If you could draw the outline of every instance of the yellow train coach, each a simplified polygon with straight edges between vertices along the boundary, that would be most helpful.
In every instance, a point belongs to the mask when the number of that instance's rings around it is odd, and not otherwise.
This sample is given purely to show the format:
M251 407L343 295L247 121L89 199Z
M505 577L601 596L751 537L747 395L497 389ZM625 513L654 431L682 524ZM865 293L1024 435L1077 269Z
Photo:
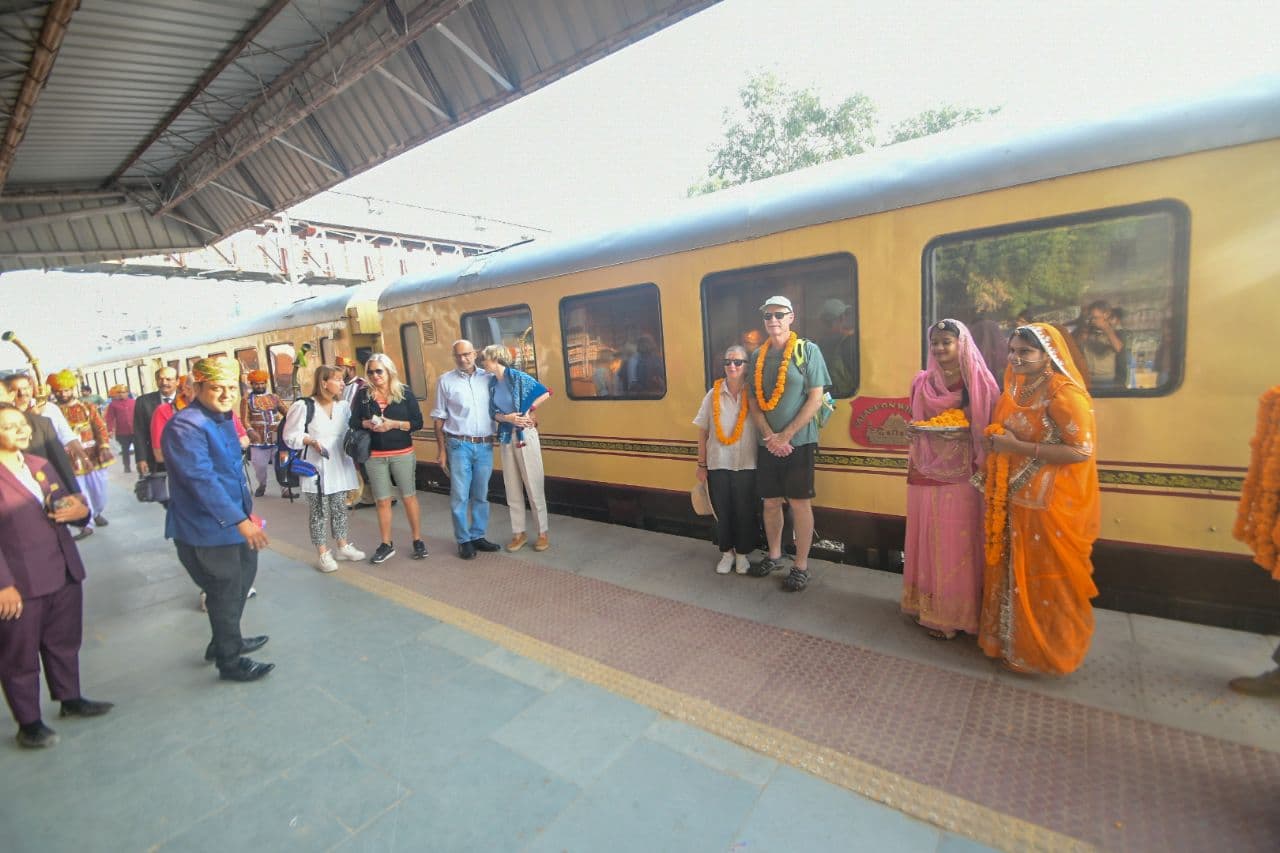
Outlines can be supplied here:
M906 484L905 395L926 354L925 327L946 316L967 322L993 371L1002 376L1007 336L1014 325L1031 320L1055 323L1069 333L1096 400L1104 525L1093 555L1102 606L1256 630L1280 631L1280 593L1231 536L1259 394L1280 380L1280 358L1268 354L1280 317L1280 209L1280 80L1272 79L1213 98L1101 121L1013 135L995 125L968 128L716 194L687 204L671 218L558 244L526 244L476 257L460 268L320 297L185 347L115 355L83 372L102 390L128 376L136 391L149 390L149 370L167 361L185 372L191 359L216 352L235 354L247 368L268 365L276 390L288 396L307 386L298 354L309 344L309 365L383 349L394 357L427 411L455 340L508 346L518 367L538 376L556 395L539 413L549 500L555 510L661 531L706 530L688 507L696 450L695 414L727 345L761 341L758 307L766 296L783 293L796 305L796 331L820 345L831 368L837 411L821 432L815 500L820 556L892 569L903 540ZM417 436L421 486L446 489L430 429Z
M1280 628L1280 594L1230 535L1259 393L1280 380L1280 358L1268 354L1280 316L1280 253L1275 252L1280 192L1280 86L1273 81L1204 102L991 141L992 128L966 129L717 194L690 204L672 218L557 245L528 244L479 257L456 272L398 280L379 299L384 341L429 409L438 373L452 368L451 345L457 338L509 347L519 368L537 375L557 396L539 412L550 502L561 510L653 529L688 529L697 435L691 422L727 345L760 341L759 304L779 292L796 304L796 331L820 344L832 370L837 412L822 431L817 472L817 528L826 556L887 566L903 541L906 465L903 408L910 380L924 362L926 326L949 316L968 322L996 375L1002 375L1008 333L1018 321L1052 321L1072 333L1096 398L1104 523L1094 557L1103 606L1262 630ZM442 486L433 435L423 434L418 453L433 486ZM1123 347L1101 340L1093 318L1102 318Z

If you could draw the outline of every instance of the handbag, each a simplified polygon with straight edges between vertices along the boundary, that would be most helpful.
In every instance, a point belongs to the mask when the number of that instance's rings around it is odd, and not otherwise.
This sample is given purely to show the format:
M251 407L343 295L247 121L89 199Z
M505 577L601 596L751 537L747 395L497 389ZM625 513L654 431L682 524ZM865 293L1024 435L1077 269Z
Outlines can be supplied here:
M135 483L134 490L136 499L140 502L165 502L169 500L169 496L167 484L167 474L160 472L141 476Z
M342 444L343 450L357 466L365 464L371 456L371 432L362 428L349 428L344 436ZM369 406L367 388L361 388L353 401L353 409L358 408L368 411Z
M343 450L353 461L357 466L366 463L370 457L371 449L371 435L366 429L349 429L343 439Z

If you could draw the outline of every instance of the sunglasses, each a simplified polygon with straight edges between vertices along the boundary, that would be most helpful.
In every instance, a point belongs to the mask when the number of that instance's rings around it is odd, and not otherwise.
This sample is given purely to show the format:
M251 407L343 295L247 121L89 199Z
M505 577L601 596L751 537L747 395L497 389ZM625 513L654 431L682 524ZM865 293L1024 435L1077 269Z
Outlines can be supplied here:
M727 358L723 360L723 366L733 366L742 367L747 363L745 359L731 359Z
M764 320L780 320L782 319L792 312L788 311L782 311L778 312L764 312L762 316Z
M386 373L385 369L377 368L367 370L369 375L382 375Z

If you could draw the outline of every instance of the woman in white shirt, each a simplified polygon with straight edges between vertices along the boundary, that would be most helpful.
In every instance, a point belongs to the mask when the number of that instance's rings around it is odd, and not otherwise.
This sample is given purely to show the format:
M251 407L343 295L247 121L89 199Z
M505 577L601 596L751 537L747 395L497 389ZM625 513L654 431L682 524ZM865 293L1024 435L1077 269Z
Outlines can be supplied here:
M298 400L290 407L283 426L284 443L290 448L303 451L302 458L316 467L319 476L300 477L300 486L309 509L310 536L319 556L316 566L319 571L329 573L337 570L337 560L363 560L366 556L348 541L348 511L345 500L346 493L359 485L354 463L342 448L351 412L349 403L342 398L345 383L342 369L325 365L315 369L311 398L315 407L308 426L307 421L307 399ZM336 548L331 550L328 546L329 534L336 542Z
M707 484L716 518L717 539L721 552L716 572L725 575L732 570L744 575L748 568L748 555L758 541L757 511L759 506L755 485L757 441L757 432L748 412L747 352L743 347L735 345L726 350L723 361L724 379L717 380L705 397L693 423L699 427L697 479Z

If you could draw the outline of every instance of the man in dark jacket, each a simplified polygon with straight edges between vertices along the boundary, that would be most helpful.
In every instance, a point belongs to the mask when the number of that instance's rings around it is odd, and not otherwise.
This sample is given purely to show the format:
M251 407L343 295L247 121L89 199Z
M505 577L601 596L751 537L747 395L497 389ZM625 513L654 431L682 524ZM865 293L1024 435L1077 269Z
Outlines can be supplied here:
M52 465L69 492L73 494L80 494L80 489L69 456L58 439L52 423L49 419L28 410L22 412L32 430L29 452L45 459ZM0 402L12 403L13 399L6 383L0 382Z
M156 410L165 402L172 403L176 395L178 379L177 371L171 367L162 367L155 372L155 379L158 390L141 395L137 400L134 410L134 431L137 461L139 473L144 475L164 470L163 463L157 464L150 438L152 418Z

